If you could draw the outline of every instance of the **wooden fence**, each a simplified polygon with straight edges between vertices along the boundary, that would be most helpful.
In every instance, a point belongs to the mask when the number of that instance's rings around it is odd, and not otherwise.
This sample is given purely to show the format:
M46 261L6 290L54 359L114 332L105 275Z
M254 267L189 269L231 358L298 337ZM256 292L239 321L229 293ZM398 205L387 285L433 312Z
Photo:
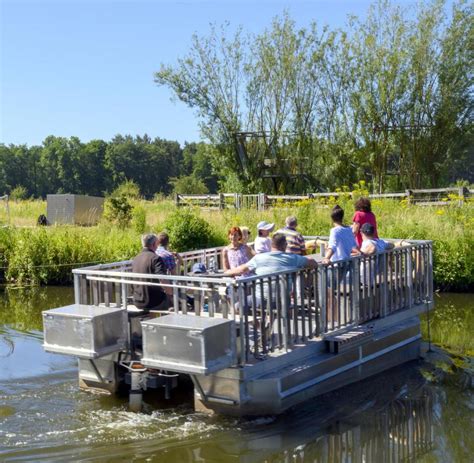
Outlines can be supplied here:
M328 192L324 193L310 193L303 195L269 195L262 193L254 194L226 193L202 195L191 195L177 194L175 198L176 206L192 206L216 210L231 209L239 210L244 209L254 209L260 211L273 207L278 204L291 206L302 201L313 201L322 203L330 198L348 197L352 199L354 195L350 192ZM462 187L455 187L451 188L407 190L400 192L377 194L369 194L370 199L390 199L405 202L410 205L427 206L440 206L453 205L462 206L466 200L474 198L474 190Z

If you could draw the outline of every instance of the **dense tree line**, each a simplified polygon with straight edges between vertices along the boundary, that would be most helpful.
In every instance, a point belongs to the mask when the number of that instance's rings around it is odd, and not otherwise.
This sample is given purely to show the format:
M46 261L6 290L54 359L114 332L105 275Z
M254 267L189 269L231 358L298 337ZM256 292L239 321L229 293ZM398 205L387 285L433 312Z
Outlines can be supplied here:
M189 52L174 64L163 64L155 76L155 83L169 87L177 98L198 111L204 136L214 147L214 167L220 174L225 190L253 191L274 189L281 192L325 190L364 179L378 190L442 186L461 177L473 181L473 61L474 39L472 3L459 0L449 10L443 0L419 2L410 10L386 0L380 0L373 5L364 19L350 18L345 29L331 30L313 23L308 27L298 28L288 14L275 18L267 30L257 35L245 33L242 29L233 30L229 25L213 26L207 36L194 36ZM252 137L240 135L247 131L256 132Z
M217 190L216 178L212 174L206 145L202 143L186 143L182 149L178 142L165 140L158 138L152 139L146 135L137 137L117 135L109 142L94 140L84 143L76 137L67 138L50 136L45 139L41 146L9 145L0 144L0 194L8 194L20 188L25 197L43 197L52 193L67 193L97 195L102 195L113 190L119 185L128 180L137 184L143 196L150 198L157 194L170 194L175 184L185 183L181 188L200 188L203 192Z

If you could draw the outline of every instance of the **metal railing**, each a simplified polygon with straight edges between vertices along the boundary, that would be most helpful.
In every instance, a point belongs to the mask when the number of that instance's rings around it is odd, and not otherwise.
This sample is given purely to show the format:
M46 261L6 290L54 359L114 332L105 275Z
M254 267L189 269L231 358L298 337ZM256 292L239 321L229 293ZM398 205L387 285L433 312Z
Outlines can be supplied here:
M195 316L218 317L235 320L237 349L240 364L244 365L254 358L262 358L275 351L288 351L309 340L335 331L389 315L422 304L431 303L433 296L432 242L428 241L410 241L405 245L376 255L358 257L325 265L320 264L316 269L298 269L270 274L236 279L219 275L198 276L194 275L153 275L131 273L131 260L74 270L75 302L82 304L126 307L131 304L132 285L160 286L172 293L173 311ZM218 258L222 248L185 253L185 268L198 259Z

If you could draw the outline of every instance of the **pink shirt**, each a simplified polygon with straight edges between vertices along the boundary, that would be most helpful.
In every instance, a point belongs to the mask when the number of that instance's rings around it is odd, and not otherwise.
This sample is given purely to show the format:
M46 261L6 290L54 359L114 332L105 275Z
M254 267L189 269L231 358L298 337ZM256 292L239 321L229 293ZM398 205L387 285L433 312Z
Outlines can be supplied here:
M356 211L353 217L352 221L359 224L359 232L355 236L357 244L359 248L362 244L362 236L360 230L363 224L368 223L374 226L375 231L374 238L378 239L377 225L375 215L371 212Z
M247 245L240 244L237 250L231 247L227 247L227 256L230 270L239 266L248 262L249 260L249 254ZM250 271L242 274L243 277L248 276L253 273Z

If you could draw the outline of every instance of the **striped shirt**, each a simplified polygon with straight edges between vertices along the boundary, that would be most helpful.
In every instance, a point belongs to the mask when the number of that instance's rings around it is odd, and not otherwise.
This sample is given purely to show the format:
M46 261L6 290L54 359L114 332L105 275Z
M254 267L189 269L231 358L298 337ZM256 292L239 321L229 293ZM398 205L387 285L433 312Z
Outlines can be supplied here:
M286 227L277 231L276 233L285 234L287 242L286 252L289 253L301 255L304 255L306 250L305 246L305 242L303 236L299 232L292 228Z
M333 253L331 257L331 261L333 262L350 258L352 249L357 247L357 245L354 236L350 227L342 226L337 225L331 229L329 239L328 246L332 249Z
M176 261L175 257L172 253L162 246L159 246L155 251L158 256L161 257L165 265L167 272L171 272L175 269L176 265Z

